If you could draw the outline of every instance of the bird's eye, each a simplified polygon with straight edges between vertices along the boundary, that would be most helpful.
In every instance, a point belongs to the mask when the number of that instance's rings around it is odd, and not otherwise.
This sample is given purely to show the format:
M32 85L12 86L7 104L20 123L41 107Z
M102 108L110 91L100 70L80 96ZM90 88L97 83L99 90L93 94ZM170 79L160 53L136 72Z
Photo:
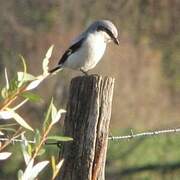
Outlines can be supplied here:
M104 31L105 28L102 26L97 26L96 30L99 31Z
M96 31L100 31L99 26L96 28Z

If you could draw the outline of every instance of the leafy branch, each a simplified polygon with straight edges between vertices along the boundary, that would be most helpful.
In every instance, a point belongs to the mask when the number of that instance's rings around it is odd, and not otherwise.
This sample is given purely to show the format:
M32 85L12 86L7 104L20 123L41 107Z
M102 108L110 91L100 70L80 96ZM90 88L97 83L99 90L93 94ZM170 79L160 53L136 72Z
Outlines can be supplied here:
M48 66L49 60L51 56L53 48L53 46L51 46L47 52L45 57L43 60L42 64L43 74L40 75L36 77L31 74L27 73L27 66L23 57L21 55L20 57L22 61L23 65L23 72L17 72L15 79L10 82L8 76L7 71L5 68L5 73L6 85L1 91L1 95L4 100L0 103L0 118L3 119L9 119L14 118L16 121L18 123L23 127L32 131L34 130L23 120L23 118L16 113L15 110L20 107L26 102L35 98L38 99L38 96L33 94L33 93L26 92L34 89L49 75L48 70ZM19 103L16 107L10 107L10 106L13 102L19 98L23 98L21 97L25 98L24 100Z
M18 180L36 179L41 171L49 164L49 160L45 160L41 162L37 162L37 157L42 155L45 151L44 146L47 140L54 141L72 141L72 138L57 135L53 136L50 135L51 131L54 126L61 118L62 113L65 113L66 111L62 109L57 110L52 100L46 114L44 121L43 126L40 130L32 128L26 121L26 120L17 113L16 110L25 105L28 101L37 101L40 99L39 96L31 92L30 91L38 87L41 82L49 76L48 70L48 66L49 60L52 54L53 46L51 46L47 52L43 60L42 65L43 73L36 77L31 74L27 73L27 66L23 57L20 55L23 65L23 72L18 72L13 80L9 80L7 71L5 68L5 75L6 85L1 90L1 97L2 101L0 103L0 120L5 121L8 119L13 119L17 122L15 125L19 125L18 129L14 128L14 124L4 124L0 125L0 160L4 160L11 156L12 152L2 152L5 148L13 142L19 142L21 145L22 152L26 166L24 171L20 169L18 172ZM63 159L56 163L54 156L51 157L52 173L52 180L56 177L63 163ZM27 140L26 135L28 129L34 137L33 141ZM11 132L11 138L7 137L6 134L8 131ZM34 163L36 159L36 165Z
M23 134L21 143L24 159L27 166L25 170L24 171L20 170L19 171L18 176L19 180L24 179L22 180L31 179L35 179L39 173L41 171L48 165L49 161L44 161L40 162L35 165L34 164L36 158L41 155L46 151L43 147L45 144L46 140L53 140L60 141L58 140L65 141L72 141L72 138L68 137L56 136L49 136L49 134L54 125L58 122L61 117L61 114L66 112L63 109L57 110L53 103L53 101L51 101L50 105L47 112L41 131L37 130L36 129L35 136L35 142L32 143L32 141L29 142ZM63 161L64 160L60 160L57 164L55 161L55 159L53 155L51 158L52 164L51 162L53 172L52 177L52 179L55 179L62 165Z

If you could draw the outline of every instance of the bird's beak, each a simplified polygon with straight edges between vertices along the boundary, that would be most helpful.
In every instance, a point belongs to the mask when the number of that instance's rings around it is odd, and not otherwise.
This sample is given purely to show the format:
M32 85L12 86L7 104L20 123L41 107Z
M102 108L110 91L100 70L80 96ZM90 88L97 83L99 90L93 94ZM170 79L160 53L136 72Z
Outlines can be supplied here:
M119 46L119 42L118 38L114 38L113 40L115 41L113 42Z

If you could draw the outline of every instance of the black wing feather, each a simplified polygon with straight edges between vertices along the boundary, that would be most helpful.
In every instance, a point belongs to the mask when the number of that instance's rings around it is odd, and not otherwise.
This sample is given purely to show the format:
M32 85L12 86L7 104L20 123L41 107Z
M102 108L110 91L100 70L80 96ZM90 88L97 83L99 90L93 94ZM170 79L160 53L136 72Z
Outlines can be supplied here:
M82 39L68 48L68 51L67 49L61 58L58 64L61 65L63 65L66 60L67 60L69 56L76 52L82 45L84 41L85 38L82 38Z
M69 47L68 50L64 51L66 52L64 53L59 61L58 66L50 70L49 73L53 73L57 71L58 70L63 67L64 62L68 59L68 57L77 51L82 45L85 39L86 38L83 38L76 43Z

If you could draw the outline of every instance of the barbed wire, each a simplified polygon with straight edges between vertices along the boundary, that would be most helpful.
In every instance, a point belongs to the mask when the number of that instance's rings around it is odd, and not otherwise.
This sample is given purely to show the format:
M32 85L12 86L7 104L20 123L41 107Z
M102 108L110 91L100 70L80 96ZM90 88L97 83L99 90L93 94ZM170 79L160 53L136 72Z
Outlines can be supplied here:
M110 140L122 140L131 139L139 137L150 136L156 136L164 134L177 133L179 133L180 132L180 128L172 128L174 129L169 129L161 130L153 131L138 133L133 133L132 129L131 132L131 133L127 135L117 136L111 136L107 138Z
M164 134L176 133L180 133L180 128L174 128L172 129L167 129L163 130L151 131L139 133L134 133L132 129L131 132L131 133L127 135L117 136L110 136L109 135L108 140L119 140L117 141L121 140L132 139L140 137L152 136L156 136ZM24 140L20 139L13 138L12 140L11 138L12 143L20 142L24 142ZM35 140L25 140L30 144L34 144L36 143ZM58 142L54 142L50 143L46 142L45 144L50 145L57 145ZM0 138L0 141L8 141L11 139L9 138Z
M15 138L9 139L11 138L0 138L0 142L3 141L10 141L13 143L11 144L17 143L19 142L20 143L22 142L25 143L23 142L31 144L35 144L37 142L34 140L27 140L26 138L26 141L22 139ZM55 145L60 146L60 142L62 141L56 141L54 142L45 142L45 145Z
M14 139L6 138L0 138L0 141L7 141L11 140L13 144L14 143L19 142L24 142L24 140L20 139L12 138ZM36 143L34 139L34 141L30 140L28 140L26 141L30 144L35 144Z

